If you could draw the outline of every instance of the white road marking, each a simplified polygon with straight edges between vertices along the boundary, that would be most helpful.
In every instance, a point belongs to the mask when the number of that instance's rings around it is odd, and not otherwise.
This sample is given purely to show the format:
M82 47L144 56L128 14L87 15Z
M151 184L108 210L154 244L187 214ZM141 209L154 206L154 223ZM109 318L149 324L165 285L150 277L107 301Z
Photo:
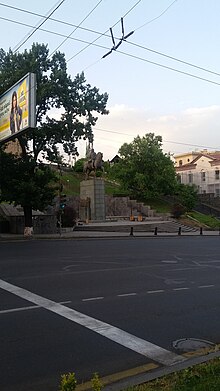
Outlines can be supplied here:
M42 307L67 319L85 327L139 354L154 360L165 365L173 365L177 363L185 361L185 357L176 354L149 342L135 336L129 333L111 325L86 315L75 310L38 295L0 279L0 288L26 300Z
M0 314L10 314L12 312L17 312L24 311L35 310L39 308L41 308L41 306L39 305L30 305L27 307L21 307L15 308L11 308L8 310L4 310L0 311ZM67 304L71 303L70 299L69 301L61 301L60 304Z
M177 262L178 261L167 260L163 260L160 262L170 264L176 264Z
M174 258L181 261L182 260L184 259L180 257L179 257L175 255L174 254Z
M126 293L124 294L119 294L116 296L120 297L133 296L137 295L137 293Z
M191 288L188 287L182 287L178 288L173 288L174 291L189 290Z
M37 305L33 305L35 306L30 306L14 308L6 310L0 310L0 314L4 314L23 311L30 310L32 310L41 308L41 306ZM60 304L68 304L72 302L70 301L63 301L65 302L60 302Z
M148 294L161 293L166 291L163 290L154 290L150 291L147 291Z
M101 300L105 298L103 297L93 297L91 298L87 298L81 300L83 301L88 301Z
M197 287L200 289L205 288L210 288L215 286L213 285L202 285Z

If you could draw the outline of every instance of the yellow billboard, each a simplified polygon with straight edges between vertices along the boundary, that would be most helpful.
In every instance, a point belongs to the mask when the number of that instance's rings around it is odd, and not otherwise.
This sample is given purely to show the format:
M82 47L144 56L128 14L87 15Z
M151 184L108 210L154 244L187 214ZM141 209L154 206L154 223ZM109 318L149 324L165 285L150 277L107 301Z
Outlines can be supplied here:
M29 73L20 80L0 97L0 141L6 141L17 136L17 134L29 128L34 128L36 125L35 121L36 109L36 79L35 74Z

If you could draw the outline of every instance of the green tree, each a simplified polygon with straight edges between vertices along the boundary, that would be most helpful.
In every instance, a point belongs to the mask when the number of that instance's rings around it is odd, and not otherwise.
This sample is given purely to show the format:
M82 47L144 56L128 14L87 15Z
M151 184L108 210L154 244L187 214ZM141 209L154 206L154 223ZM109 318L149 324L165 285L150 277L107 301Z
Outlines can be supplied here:
M156 196L167 194L173 194L177 183L176 180L175 168L169 155L162 152L162 140L161 136L156 136L152 133L148 133L143 137L138 136L129 144L125 143L119 150L121 160L112 167L111 174L115 179L119 180L125 190L129 191L131 195L141 199L145 199Z
M43 169L43 164L39 159L45 159L49 162L61 162L60 145L66 154L78 155L76 143L79 139L93 141L93 133L92 128L97 122L97 113L108 114L106 107L108 97L106 93L100 94L98 89L87 84L83 73L76 75L73 81L68 74L64 54L57 52L50 58L47 46L43 44L34 44L30 50L22 53L13 53L10 49L8 53L0 49L0 95L14 84L28 72L35 73L37 82L36 109L36 128L17 137L23 153L18 159L17 171L24 170L34 182L41 200L45 194L45 180L49 184L53 175ZM21 194L21 186L15 187L19 184L14 180L13 171L9 173L6 166L5 171L0 168L0 174L3 179L0 184L1 200L12 202L12 198L10 194L14 193L14 204L20 203L24 209L26 227L32 220L32 208L42 210L45 205L44 201L40 206L33 195L30 186L24 186ZM36 180L36 167L40 168L41 180ZM45 199L51 202L54 192L48 190L51 195ZM61 113L59 119L54 115L59 113L59 108ZM3 190L8 179L7 191ZM16 159L12 158L14 164ZM4 153L2 150L2 160Z
M44 210L51 202L57 189L56 183L57 179L56 173L47 165L40 163L36 165L33 157L29 156L25 160L21 157L16 157L13 155L0 150L0 165L1 169L0 184L0 200L6 200L11 203L24 206L25 221L27 227L32 227L32 215L30 212L34 204L34 209Z
M84 158L82 158L80 159L75 162L74 169L75 172L81 172L82 174L84 167L84 163L85 165L86 159Z
M198 194L197 190L195 186L193 186L182 184L178 184L176 191L176 195L178 200L185 209L186 212L191 211L195 206L198 200Z

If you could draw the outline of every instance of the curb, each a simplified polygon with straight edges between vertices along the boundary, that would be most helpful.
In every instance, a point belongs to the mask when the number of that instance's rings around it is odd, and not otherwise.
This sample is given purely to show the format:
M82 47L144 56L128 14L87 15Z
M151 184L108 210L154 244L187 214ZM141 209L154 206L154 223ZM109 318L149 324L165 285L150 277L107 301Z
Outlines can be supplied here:
M180 371L199 364L204 363L210 360L215 358L220 357L220 351L212 352L208 352L204 355L205 354L201 355L201 350L193 352L196 357L189 358L184 362L167 367L162 367L152 362L146 365L146 369L144 372L144 365L141 367L139 373L133 375L133 371L138 369L137 367L130 371L130 376L128 373L126 377L117 380L117 375L119 378L121 373L110 376L105 377L100 379L104 386L105 391L119 391L133 386L137 386L145 383L162 377L169 374ZM89 382L82 385L85 386L81 389L79 385L79 391L84 391L92 389L88 387L92 384ZM183 356L187 356L191 352L183 354ZM112 383L108 382L112 377ZM142 367L143 367L143 370L141 374ZM123 375L123 371L121 374ZM87 388L85 387L87 384Z

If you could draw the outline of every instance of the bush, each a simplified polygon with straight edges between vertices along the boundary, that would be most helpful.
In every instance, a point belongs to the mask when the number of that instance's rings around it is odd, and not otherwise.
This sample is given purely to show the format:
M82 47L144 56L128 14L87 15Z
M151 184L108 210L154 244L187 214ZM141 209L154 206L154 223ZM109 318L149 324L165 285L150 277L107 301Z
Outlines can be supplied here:
M181 217L186 211L186 210L182 204L179 204L177 203L173 205L171 209L171 215L172 217L177 219Z
M77 160L74 166L74 171L77 172L83 172L84 164L86 160L87 159L83 158L78 160Z
M98 373L94 373L92 379L91 378L92 387L93 391L101 391L103 387L103 386L99 377Z
M77 381L75 377L75 373L69 373L67 374L61 375L61 380L60 391L74 391L76 387Z
M59 222L60 215L58 214L62 213L61 216L61 221L62 227L73 227L76 223L77 215L76 211L73 208L69 206L64 206L66 207L62 210L64 211L58 211L57 214L57 219Z

